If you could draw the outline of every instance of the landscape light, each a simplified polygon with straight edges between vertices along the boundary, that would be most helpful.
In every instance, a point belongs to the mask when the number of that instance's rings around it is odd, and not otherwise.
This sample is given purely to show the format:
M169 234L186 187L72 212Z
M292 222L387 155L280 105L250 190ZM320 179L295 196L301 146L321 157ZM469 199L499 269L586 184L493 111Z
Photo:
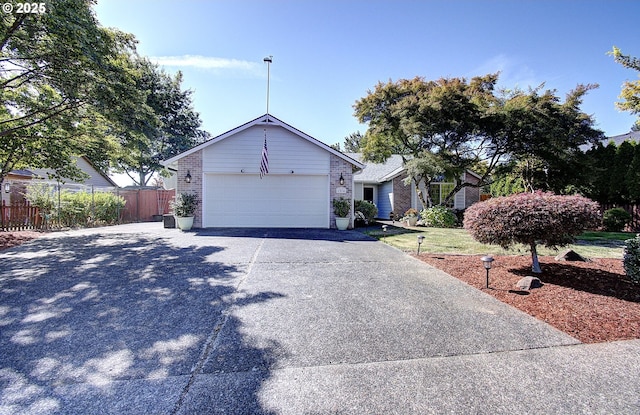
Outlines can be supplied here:
M420 252L420 247L424 240L424 235L419 235L418 237L417 235L418 247L417 253L419 256Z
M484 267L486 270L486 288L489 288L489 270L491 269L492 263L494 260L494 258L488 255L482 257L481 260L483 263Z

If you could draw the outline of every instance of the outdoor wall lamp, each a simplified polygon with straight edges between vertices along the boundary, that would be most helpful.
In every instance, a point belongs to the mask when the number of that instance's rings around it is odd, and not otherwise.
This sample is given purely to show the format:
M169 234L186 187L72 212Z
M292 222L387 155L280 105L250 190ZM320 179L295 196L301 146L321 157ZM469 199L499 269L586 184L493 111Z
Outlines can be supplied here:
M341 172L341 174L339 179L339 183L342 187L344 185L345 181L343 176Z
M6 182L8 183L5 183L4 188L5 193L10 193L10 183Z
M493 257L486 255L488 256L483 256L481 259L486 270L486 288L489 288L489 270L491 269L492 263L495 259Z
M187 183L191 183L192 176L190 174L190 170L188 170L186 175L185 178L185 182Z
M423 235L419 235L418 237L417 235L418 247L417 253L419 256L420 252L420 248L422 243L423 243L425 236Z

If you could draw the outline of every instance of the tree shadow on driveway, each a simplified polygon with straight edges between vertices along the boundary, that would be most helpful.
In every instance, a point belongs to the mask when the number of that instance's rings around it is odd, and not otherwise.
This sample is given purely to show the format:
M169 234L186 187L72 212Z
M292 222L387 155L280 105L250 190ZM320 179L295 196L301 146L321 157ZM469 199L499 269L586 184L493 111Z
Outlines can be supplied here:
M205 359L230 307L241 307L246 302L263 302L282 295L269 291L237 303L237 288L247 271L247 265L213 261L214 254L227 248L219 246L176 246L168 237L112 231L107 234L79 234L54 238L42 238L0 253L0 413L138 413L174 413L180 396L186 393L190 378ZM143 380L160 383L177 378L179 387L167 391L167 396L158 396L152 387L146 397L140 389L128 397L116 393L123 382ZM269 350L250 351L264 361L270 361ZM74 385L81 385L83 391L76 400L69 398ZM244 390L245 395L255 392Z

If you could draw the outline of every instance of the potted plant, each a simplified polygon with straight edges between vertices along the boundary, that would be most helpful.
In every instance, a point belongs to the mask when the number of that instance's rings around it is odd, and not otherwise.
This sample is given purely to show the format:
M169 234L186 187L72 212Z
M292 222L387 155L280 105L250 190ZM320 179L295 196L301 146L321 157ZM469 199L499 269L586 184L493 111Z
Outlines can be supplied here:
M418 211L413 208L409 208L405 213L403 219L404 222L406 222L407 226L413 227L417 225L416 224L418 219Z
M192 193L179 193L171 204L172 211L176 218L178 228L184 231L192 229L195 212L198 204L197 195Z
M338 199L333 199L333 206L335 217L336 223L336 227L340 230L347 230L350 220L348 216L350 211L351 205L350 199L345 199L341 197Z

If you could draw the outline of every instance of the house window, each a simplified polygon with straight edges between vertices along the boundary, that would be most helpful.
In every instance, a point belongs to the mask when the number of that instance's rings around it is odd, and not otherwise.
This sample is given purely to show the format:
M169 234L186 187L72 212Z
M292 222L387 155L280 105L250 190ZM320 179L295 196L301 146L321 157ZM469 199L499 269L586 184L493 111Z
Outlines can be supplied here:
M432 183L430 186L430 196L432 201L434 205L440 205L444 201L447 196L455 187L455 183ZM454 197L445 205L448 207L453 208L454 204Z
M374 202L374 194L373 190L375 190L371 187L364 187L363 192L363 198L364 200L369 202L372 203Z

